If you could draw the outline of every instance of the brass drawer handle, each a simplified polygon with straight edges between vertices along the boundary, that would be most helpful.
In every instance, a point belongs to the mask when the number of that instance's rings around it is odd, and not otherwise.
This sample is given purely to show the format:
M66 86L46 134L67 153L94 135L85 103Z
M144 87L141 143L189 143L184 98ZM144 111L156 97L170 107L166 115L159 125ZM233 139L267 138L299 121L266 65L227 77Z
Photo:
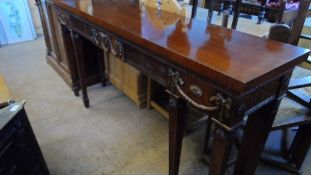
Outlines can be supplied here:
M188 102L192 105L199 109L211 112L215 111L219 109L219 106L206 106L198 103L193 100L181 89L180 84L181 86L185 83L184 82L180 76L178 72L173 72L170 68L169 70L169 74L172 78L173 84L176 88L180 95ZM193 85L190 87L190 91L192 91L192 93L199 95L197 96L202 96L203 94L203 93L202 89L197 86ZM217 101L219 97L217 96L212 96L210 99L210 101Z
M191 85L189 89L191 93L195 94L194 95L198 97L202 97L203 96L203 92L201 88L195 85Z

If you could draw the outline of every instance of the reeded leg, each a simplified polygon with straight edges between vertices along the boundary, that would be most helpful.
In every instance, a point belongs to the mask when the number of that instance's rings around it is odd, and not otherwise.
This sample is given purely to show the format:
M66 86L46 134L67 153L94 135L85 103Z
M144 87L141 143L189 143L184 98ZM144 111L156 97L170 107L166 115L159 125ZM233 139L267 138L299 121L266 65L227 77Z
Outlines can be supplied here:
M184 117L185 111L185 103L182 99L177 99L174 95L170 95L170 99L169 120L169 175L178 175L180 160L182 144L184 125L185 121L184 123L185 115Z
M211 160L209 168L209 174L214 175L224 175L225 173L226 167L231 150L234 139L233 133L225 131L217 126L216 127L214 135L213 144L211 152Z
M235 168L234 173L236 175L247 175L254 174L261 154L272 126L273 122L279 106L281 100L274 100L265 106L259 109L248 117L247 123L245 127L244 133L241 144L239 150L238 157Z
M84 105L87 109L89 106L89 102L86 85L85 78L86 78L84 64L84 57L82 43L81 37L78 33L74 32L70 32L71 36L72 43L74 52L74 56L76 63L79 76L81 91L82 89L82 97Z

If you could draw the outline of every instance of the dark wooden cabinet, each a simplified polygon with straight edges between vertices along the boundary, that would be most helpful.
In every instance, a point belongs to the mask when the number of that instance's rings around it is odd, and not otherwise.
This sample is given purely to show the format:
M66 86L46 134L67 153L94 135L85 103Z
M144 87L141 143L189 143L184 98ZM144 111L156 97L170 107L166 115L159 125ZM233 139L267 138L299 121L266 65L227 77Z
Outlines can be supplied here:
M64 49L64 41L61 34L61 27L58 22L56 14L54 10L53 5L49 0L36 0L36 3L39 9L43 29L44 33L45 41L47 47L47 51L46 58L47 56L47 61L54 69L65 81L70 87L73 87L73 84L75 80L73 80L71 74L75 72L70 72L69 66L70 64L68 60L69 60Z
M71 50L72 46L65 42L67 40L62 37L65 36L69 37L69 32L63 29L60 24L53 4L50 0L35 0L38 7L41 19L47 50L46 56L48 64L52 66L52 67L64 80L74 91L79 88L78 81L77 71L75 69L75 64L73 57L72 52L68 52L65 50ZM100 74L98 69L94 69L94 67L87 66L86 75L87 73L87 85L91 85L100 82L100 77L99 79ZM93 64L98 61L97 57L93 55L88 55L86 59L86 64ZM91 53L95 53L92 50ZM88 42L84 44L89 44Z
M49 172L42 154L31 127L25 111L23 107L24 106L24 102L20 103L16 103L1 109L0 110L0 175L49 175Z

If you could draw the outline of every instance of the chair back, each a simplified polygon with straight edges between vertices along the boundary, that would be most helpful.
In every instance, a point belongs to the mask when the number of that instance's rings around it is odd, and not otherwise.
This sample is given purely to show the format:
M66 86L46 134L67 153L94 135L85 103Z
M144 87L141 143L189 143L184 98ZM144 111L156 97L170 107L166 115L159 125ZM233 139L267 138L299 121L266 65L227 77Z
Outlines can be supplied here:
M282 15L281 23L289 26L291 30L290 35L288 39L287 43L294 45L297 45L303 28L305 21L306 15L309 9L310 4L310 0L301 0L297 11L292 11L284 12L283 17Z
M276 24L272 26L271 27L269 33L269 34L268 38L274 40L286 43L288 43L289 37L290 39L291 30L289 26L284 24Z

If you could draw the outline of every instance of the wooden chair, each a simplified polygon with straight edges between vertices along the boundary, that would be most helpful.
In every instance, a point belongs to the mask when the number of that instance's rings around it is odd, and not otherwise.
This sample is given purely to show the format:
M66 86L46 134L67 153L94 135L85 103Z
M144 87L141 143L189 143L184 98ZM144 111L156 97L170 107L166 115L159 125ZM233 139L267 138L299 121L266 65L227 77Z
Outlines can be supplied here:
M208 13L207 22L211 24L213 13L214 8L215 0L204 0L203 3L203 7L208 9ZM238 19L240 12L240 7L242 0L237 0L235 8L233 9L234 13L231 27L232 29L236 29L238 21ZM193 5L192 9L191 18L195 18L198 6L198 0L193 0L189 3ZM226 21L225 25L223 24L224 27L227 27L228 23L228 19L230 15L232 10L232 5L231 8L227 8L221 11L226 15L224 18L227 18Z
M311 138L308 133L311 133L311 112L310 114L311 106L310 95L306 94L302 94L298 89L306 87L311 86L311 76L298 79L292 79L289 84L287 94L287 98L298 103L299 105L303 106L308 110L301 110L301 113L288 117L277 117L270 131L282 130L281 149L283 159L278 159L268 154L262 154L262 160L295 173L300 173L300 169L311 144ZM288 26L284 24L278 24L271 27L269 34L269 38L275 40L288 43L291 41L293 32L296 32ZM294 127L298 127L298 130L291 144L289 145L289 129Z

